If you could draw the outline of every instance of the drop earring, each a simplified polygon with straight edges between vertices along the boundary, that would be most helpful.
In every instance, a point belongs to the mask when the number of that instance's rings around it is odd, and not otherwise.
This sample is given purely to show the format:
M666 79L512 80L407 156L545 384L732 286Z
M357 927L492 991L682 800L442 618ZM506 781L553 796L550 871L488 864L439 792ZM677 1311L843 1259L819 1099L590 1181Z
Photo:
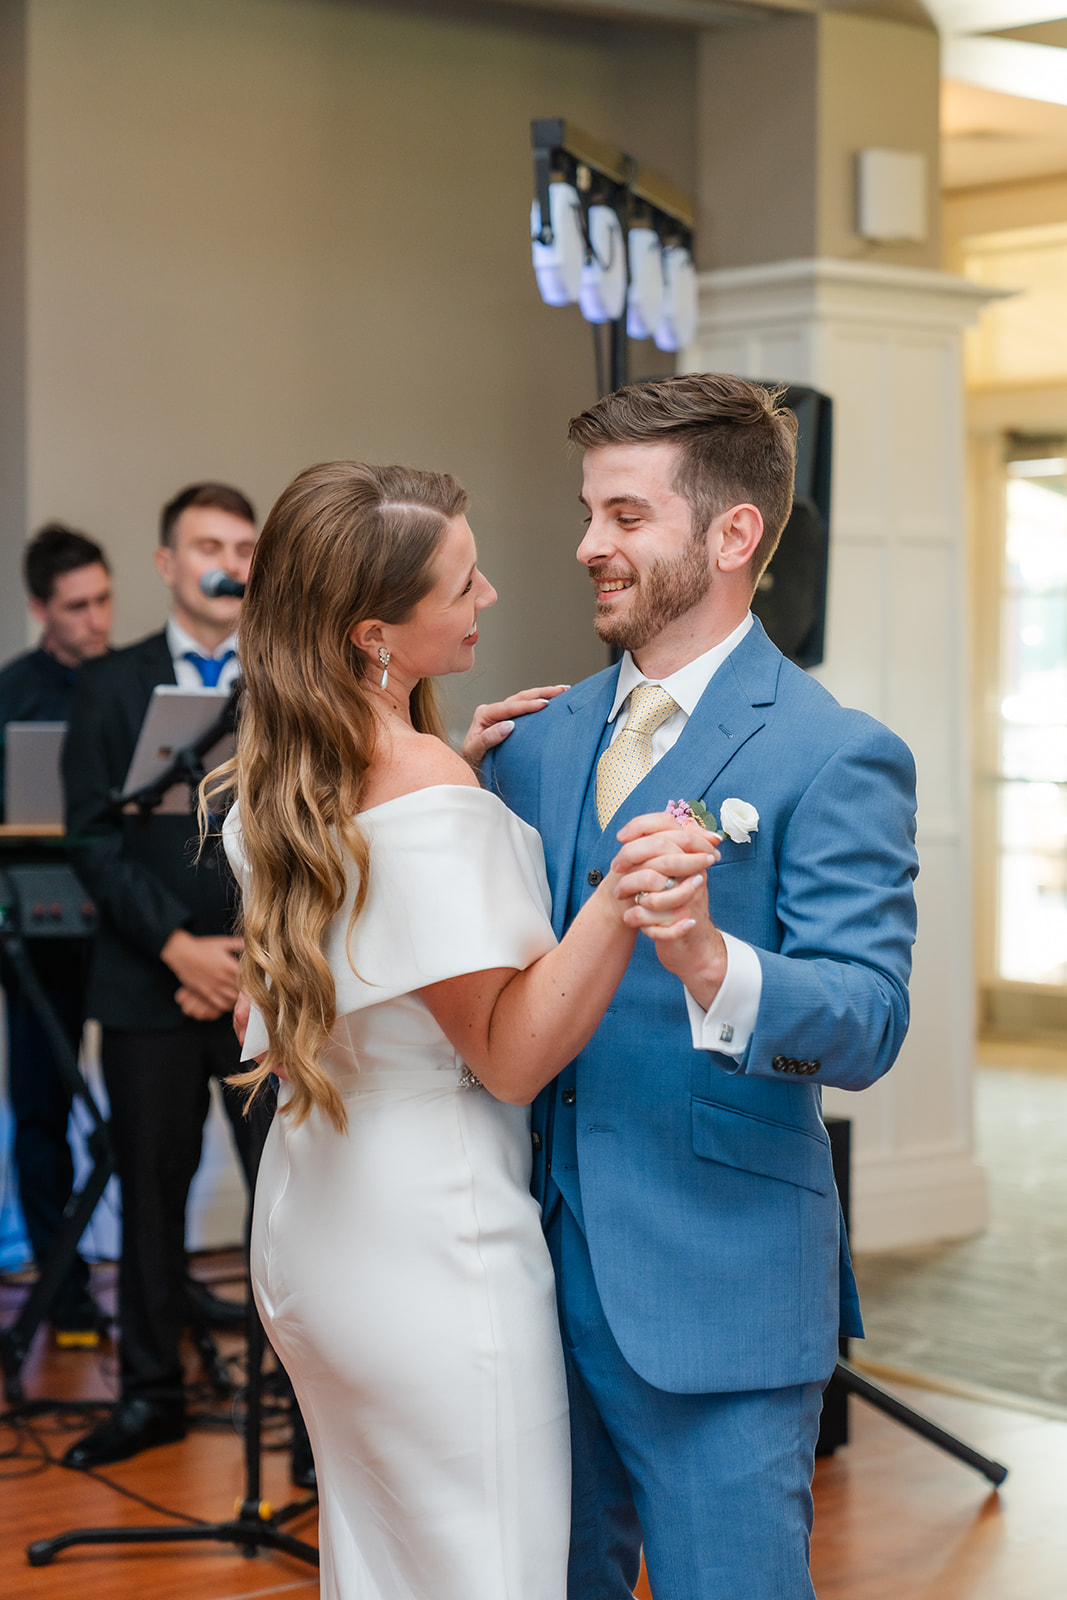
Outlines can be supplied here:
M387 689L388 681L388 665L391 658L390 653L384 646L380 646L378 650L378 659L383 669L381 674L379 687L383 690Z

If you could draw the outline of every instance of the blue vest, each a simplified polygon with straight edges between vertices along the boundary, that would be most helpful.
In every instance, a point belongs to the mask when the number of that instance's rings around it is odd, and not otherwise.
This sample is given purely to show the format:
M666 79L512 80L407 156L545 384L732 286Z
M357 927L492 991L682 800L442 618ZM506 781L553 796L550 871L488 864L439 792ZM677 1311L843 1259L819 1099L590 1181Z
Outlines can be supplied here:
M546 1121L548 1181L546 1187L545 1220L550 1217L560 1194L584 1232L577 1147L577 1119L581 1112L578 1085L578 1062L571 1062L557 1078L553 1087ZM618 846L612 822L605 831L600 828L596 803L596 769L601 755L609 743L614 724L607 721L590 774L581 816L567 907L566 926L570 926L582 907L595 892L599 877L590 883L589 872L604 873Z

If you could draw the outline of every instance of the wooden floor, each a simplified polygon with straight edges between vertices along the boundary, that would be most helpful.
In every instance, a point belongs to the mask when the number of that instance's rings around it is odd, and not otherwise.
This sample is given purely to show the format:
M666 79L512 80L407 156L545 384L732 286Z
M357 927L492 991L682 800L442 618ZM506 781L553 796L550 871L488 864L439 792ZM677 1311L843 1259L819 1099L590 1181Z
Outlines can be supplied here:
M852 1404L853 1443L817 1468L813 1571L819 1600L1062 1600L1067 1593L1067 1424L996 1406L923 1391L898 1389L907 1401L1011 1467L1011 1476L998 1496L982 1479L855 1400ZM215 1545L69 1550L48 1567L30 1568L24 1553L28 1542L75 1526L157 1524L166 1520L91 1477L42 1463L41 1450L58 1456L74 1433L44 1421L34 1436L22 1435L23 1457L0 1459L0 1594L7 1600L255 1600L276 1595L308 1600L319 1592L315 1575L295 1559L269 1553L253 1559ZM242 1446L233 1432L195 1430L183 1444L156 1449L106 1471L114 1483L195 1517L224 1520L243 1491ZM111 1380L109 1361L90 1355L52 1352L41 1340L25 1370L27 1394L60 1398L104 1396ZM264 1456L265 1495L276 1504L290 1502L287 1455L274 1450ZM289 1528L313 1542L316 1517L312 1506ZM12 1449L16 1438L8 1426L0 1437L0 1451Z

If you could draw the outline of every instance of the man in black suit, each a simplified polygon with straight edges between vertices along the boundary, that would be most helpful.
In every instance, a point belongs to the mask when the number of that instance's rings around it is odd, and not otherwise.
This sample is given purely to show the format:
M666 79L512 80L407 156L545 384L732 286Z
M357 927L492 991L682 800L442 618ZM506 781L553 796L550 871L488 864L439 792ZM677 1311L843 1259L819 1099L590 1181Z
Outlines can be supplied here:
M60 523L48 523L33 536L24 554L24 573L31 613L42 630L38 646L15 657L0 670L0 798L4 792L4 733L9 722L68 721L76 672L85 661L104 655L108 648L112 615L112 585L106 555L98 542ZM12 964L3 958L0 969L7 1002L9 1090L14 1122L13 1152L22 1211L34 1259L39 1267L51 1246L73 1187L73 1167L67 1132L72 1099L39 1018L27 999ZM85 1016L85 946L80 940L33 940L27 946L29 958L76 1052ZM108 1323L90 1295L88 1265L76 1254L53 1299L49 1314L58 1345L94 1348Z
M110 1418L70 1447L66 1464L87 1467L124 1459L152 1445L183 1438L186 1426L179 1342L186 1318L185 1201L199 1160L211 1076L223 1079L238 1068L239 1052L232 1027L241 941L232 936L236 891L219 844L210 842L199 857L195 815L118 815L110 802L124 784L145 712L156 684L231 688L238 675L235 634L240 601L203 596L198 581L214 568L245 582L256 538L253 509L243 494L223 484L205 483L184 490L163 509L157 568L173 597L166 629L89 666L77 683L63 763L72 858L98 908L99 922L90 977L89 1012L102 1026L102 1057L123 1206L123 1234L119 1281L121 1395ZM250 1189L264 1132L263 1119L244 1119L239 1098L224 1088L224 1099Z

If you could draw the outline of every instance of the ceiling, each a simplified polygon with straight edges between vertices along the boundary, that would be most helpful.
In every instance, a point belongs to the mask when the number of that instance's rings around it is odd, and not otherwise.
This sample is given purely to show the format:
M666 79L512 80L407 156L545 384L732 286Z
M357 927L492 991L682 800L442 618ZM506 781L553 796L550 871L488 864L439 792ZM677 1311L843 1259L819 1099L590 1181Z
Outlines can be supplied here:
M946 79L942 83L941 119L942 133L942 185L948 190L1012 182L1067 173L1067 108Z
M942 34L942 180L946 189L952 190L1067 173L1067 4L1062 0L927 0L928 7Z
M496 0L502 4L694 28L731 26L751 18L754 12L836 10L937 25L942 41L942 182L949 191L1067 174L1067 0Z

